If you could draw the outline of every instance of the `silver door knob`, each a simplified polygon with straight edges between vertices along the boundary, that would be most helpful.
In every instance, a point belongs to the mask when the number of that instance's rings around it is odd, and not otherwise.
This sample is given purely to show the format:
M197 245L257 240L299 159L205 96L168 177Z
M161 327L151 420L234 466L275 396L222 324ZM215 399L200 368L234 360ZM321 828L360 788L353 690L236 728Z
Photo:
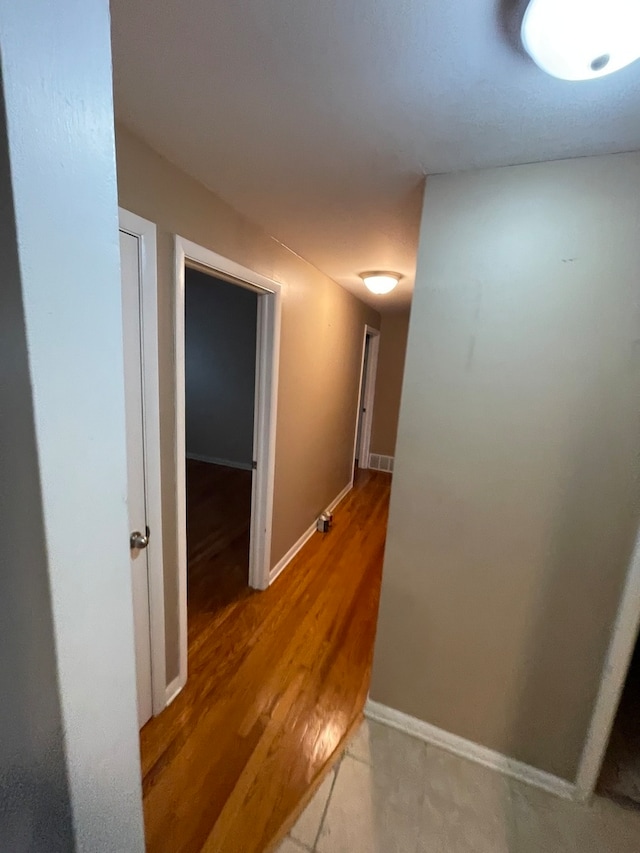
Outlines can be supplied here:
M133 531L130 536L130 549L143 549L147 547L149 542L149 536L141 533L140 531Z

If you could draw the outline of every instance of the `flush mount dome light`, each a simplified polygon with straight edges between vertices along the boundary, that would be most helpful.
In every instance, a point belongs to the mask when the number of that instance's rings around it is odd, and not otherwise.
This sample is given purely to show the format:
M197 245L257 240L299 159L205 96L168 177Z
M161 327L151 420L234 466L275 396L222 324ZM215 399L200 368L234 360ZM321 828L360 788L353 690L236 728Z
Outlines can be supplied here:
M540 68L554 77L571 81L591 79L610 74L640 58L640 0L531 0L523 18L521 34L525 49Z
M365 286L373 293L378 295L388 293L396 287L401 277L399 274L390 272L374 271L370 272L361 273L360 276L364 282Z

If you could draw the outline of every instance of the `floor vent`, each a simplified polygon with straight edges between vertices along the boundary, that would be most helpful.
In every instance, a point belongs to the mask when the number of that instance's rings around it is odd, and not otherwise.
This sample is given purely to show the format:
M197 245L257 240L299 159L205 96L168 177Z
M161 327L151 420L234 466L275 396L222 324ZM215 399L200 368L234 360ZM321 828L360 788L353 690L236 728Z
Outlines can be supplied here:
M394 465L394 458L395 457L371 453L369 459L369 468L372 469L392 473Z

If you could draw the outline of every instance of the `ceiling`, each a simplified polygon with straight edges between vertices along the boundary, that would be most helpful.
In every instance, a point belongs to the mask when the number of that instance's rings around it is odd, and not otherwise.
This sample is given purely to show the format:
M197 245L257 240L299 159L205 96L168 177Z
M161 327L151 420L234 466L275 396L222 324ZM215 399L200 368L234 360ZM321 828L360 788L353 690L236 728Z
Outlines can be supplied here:
M640 149L640 61L615 75L588 82L568 83L546 76L518 48L515 32L522 0L205 0L112 0L116 116L150 145L321 270L380 310L401 308L409 302L413 284L422 187L425 174ZM386 296L368 295L357 273L372 269L396 270L405 276L396 291Z

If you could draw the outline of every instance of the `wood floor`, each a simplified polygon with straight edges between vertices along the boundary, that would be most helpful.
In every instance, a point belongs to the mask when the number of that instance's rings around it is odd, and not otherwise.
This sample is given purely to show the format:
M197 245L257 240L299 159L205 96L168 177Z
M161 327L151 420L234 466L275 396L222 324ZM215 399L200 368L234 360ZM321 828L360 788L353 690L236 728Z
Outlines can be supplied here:
M391 476L367 470L359 473L354 488L336 510L334 527L329 534L315 534L268 591L256 594L246 587L247 533L239 522L227 538L204 523L208 517L214 525L215 514L206 509L218 499L202 474L190 478L190 512L196 512L190 531L189 626L189 681L172 705L142 729L141 744L147 849L152 853L260 853L268 848L320 775L361 712L368 689L379 594ZM243 500L229 499L239 509ZM194 523L202 538L194 538Z
M187 538L188 560L188 622L190 655L195 643L206 638L207 629L211 627L211 615L242 595L248 595L249 537L252 472L187 459Z

